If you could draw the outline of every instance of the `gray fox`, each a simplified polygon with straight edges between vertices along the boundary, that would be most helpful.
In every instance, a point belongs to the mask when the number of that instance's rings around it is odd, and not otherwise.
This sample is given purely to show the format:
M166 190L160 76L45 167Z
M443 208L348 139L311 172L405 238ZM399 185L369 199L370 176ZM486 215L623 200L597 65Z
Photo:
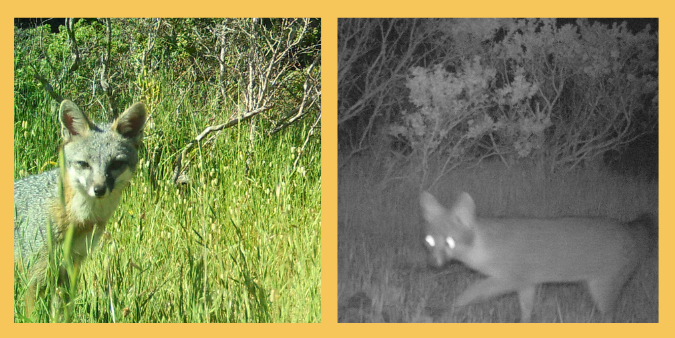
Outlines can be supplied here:
M60 106L60 118L62 129L62 167L15 181L14 186L15 215L14 222L14 260L19 268L27 272L30 282L26 295L26 315L31 316L36 295L42 294L46 277L49 253L47 239L48 223L51 229L52 245L62 245L69 226L74 227L70 254L76 267L87 256L87 249L96 243L117 206L123 190L132 177L138 162L138 149L141 143L143 127L147 116L145 105L139 102L130 107L111 124L94 125L72 101L64 100ZM59 283L64 279L64 271L62 266Z
M640 262L658 244L658 230L648 214L626 223L606 218L557 218L553 219L517 218L478 218L475 214L475 205L468 193L462 193L450 209L446 209L429 192L422 192L420 202L425 223L425 245L429 253L429 264L438 268L450 260L455 259L488 277L471 286L458 297L454 305L461 306L511 292L518 292L521 311L521 322L530 322L538 284L550 282L585 282L597 306L607 321L611 321L616 301L622 288Z

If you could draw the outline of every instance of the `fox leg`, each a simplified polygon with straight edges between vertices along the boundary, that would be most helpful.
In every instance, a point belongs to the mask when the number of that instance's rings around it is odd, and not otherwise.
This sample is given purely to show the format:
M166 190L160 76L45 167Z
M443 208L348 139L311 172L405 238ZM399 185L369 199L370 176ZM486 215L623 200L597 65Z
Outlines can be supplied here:
M612 322L619 293L625 281L624 276L612 276L608 277L605 277L588 281L587 285L595 303L603 316L603 320L606 321Z
M29 285L28 289L25 292L25 316L31 319L35 304L37 288L37 283L33 280Z
M25 293L25 317L32 318L35 307L36 301L40 299L44 299L47 287L48 269L49 264L47 258L43 259L41 255L34 265L29 270L30 279L28 287ZM52 299L51 305L57 304L70 301L69 295L71 283L70 277L65 265L61 265L58 270L57 283L57 292ZM73 277L78 275L81 259L79 256L73 258ZM63 306L56 306L58 308Z
M507 280L503 280L492 278L488 278L474 284L467 289L459 296L455 302L454 306L464 306L474 302L484 300L503 294L515 291L517 290L514 283Z
M535 298L536 294L536 285L532 285L525 288L520 289L518 292L519 300L521 311L521 322L526 323L531 322L531 317L534 305Z
M24 293L24 300L25 310L24 317L31 318L35 303L37 287L36 280L33 279L29 281L28 287ZM23 264L20 260L17 264L18 269L21 273L25 273Z
M25 315L27 318L31 318L35 309L35 304L38 299L42 299L45 293L45 284L48 265L47 259L43 259L43 254L42 251L38 254L38 257L34 264L28 268L29 283L24 295L25 297L25 306L26 310Z

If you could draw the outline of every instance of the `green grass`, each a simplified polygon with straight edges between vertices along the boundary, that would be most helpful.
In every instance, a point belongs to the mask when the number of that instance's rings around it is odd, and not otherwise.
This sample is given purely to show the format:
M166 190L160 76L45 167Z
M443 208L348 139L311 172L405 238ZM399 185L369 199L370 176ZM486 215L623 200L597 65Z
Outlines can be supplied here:
M321 225L320 132L312 137L303 152L298 152L308 135L312 120L302 121L268 138L259 132L267 126L258 120L259 134L253 146L253 158L246 174L249 124L245 123L223 131L209 143L195 148L189 160L188 183L178 187L170 183L176 156L184 146L207 126L224 122L227 111L218 111L215 105L217 91L193 93L193 97L179 96L176 86L165 85L172 80L164 77L165 90L149 108L153 116L146 126L144 146L141 150L139 168L107 228L108 234L81 267L76 295L71 295L73 322L319 322L321 314ZM60 137L57 114L45 93L33 93L32 107L15 106L15 179L55 168ZM52 287L38 304L36 314L31 318L24 318L24 293L26 289L26 276L15 270L15 322L50 322L58 319L50 314L50 301L56 288ZM93 120L100 121L95 108L76 103ZM178 97L185 98L179 108ZM296 168L293 164L299 155L300 159ZM124 101L127 106L136 100Z
M423 226L419 204L420 185L403 170L388 175L392 179L382 180L384 169L377 167L383 162L364 157L351 162L340 170L338 180L338 313L340 322L514 322L519 320L520 312L516 293L460 308L451 307L456 297L470 285L484 277L459 263L454 263L436 271L426 266L426 252L423 245ZM468 191L475 200L478 216L554 217L563 215L604 216L628 221L644 211L658 216L658 184L634 178L617 176L606 172L587 170L551 177L544 177L525 167L508 170L495 164L482 167L455 171L444 177L430 191L446 206L450 206L456 193ZM540 322L596 322L602 319L584 286L573 284L549 284L539 287L532 320ZM619 301L616 322L658 322L658 262L653 258L639 269L626 287Z

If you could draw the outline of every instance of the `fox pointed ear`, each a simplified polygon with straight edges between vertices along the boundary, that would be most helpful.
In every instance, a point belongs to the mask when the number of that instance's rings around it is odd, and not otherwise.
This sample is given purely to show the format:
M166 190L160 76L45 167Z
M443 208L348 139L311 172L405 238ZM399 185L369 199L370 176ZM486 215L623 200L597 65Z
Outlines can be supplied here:
M475 204L473 200L469 194L465 192L461 193L452 209L452 213L459 221L463 225L469 227L473 227L475 223Z
M137 102L120 115L115 121L111 128L124 137L133 140L136 145L140 143L142 136L142 130L147 118L146 106L141 102Z
M424 219L430 222L435 219L444 214L446 210L435 198L435 197L425 190L420 197L420 205L422 209Z
M87 134L91 130L95 128L95 127L89 120L73 102L68 100L63 100L60 106L60 112L59 114L62 127L62 137L67 142L74 136Z

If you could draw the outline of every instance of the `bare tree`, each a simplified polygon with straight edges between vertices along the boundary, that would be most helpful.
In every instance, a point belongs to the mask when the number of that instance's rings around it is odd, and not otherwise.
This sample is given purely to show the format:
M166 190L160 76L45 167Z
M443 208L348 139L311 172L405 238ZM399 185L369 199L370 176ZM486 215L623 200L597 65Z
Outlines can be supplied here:
M215 46L202 45L218 62L218 74L221 94L224 102L232 100L229 96L233 94L241 95L243 106L240 111L233 111L224 122L218 125L206 127L202 133L185 147L178 158L174 171L174 182L178 182L179 178L186 168L182 160L193 147L195 142L200 142L211 132L234 126L243 121L250 120L249 139L249 147L247 159L247 168L253 156L252 147L258 132L256 117L260 114L273 125L264 133L269 134L277 132L311 114L317 114L313 128L318 128L321 115L320 110L321 87L320 82L321 69L320 64L320 45L306 45L305 41L312 32L311 19L224 19L221 24L211 30L215 38ZM273 110L277 101L295 102L285 111ZM289 86L298 82L303 83L302 97L294 97L295 90ZM301 58L307 58L311 61L305 69L299 69Z
M405 93L403 84L411 67L424 62L428 56L436 52L438 45L430 43L433 33L429 28L433 23L424 20L408 19L340 19L338 23L338 126L343 130L356 131L355 143L352 147L358 151L364 147L368 137L372 133L378 118L389 119L391 112L400 110L405 103ZM360 123L358 127L352 126Z

